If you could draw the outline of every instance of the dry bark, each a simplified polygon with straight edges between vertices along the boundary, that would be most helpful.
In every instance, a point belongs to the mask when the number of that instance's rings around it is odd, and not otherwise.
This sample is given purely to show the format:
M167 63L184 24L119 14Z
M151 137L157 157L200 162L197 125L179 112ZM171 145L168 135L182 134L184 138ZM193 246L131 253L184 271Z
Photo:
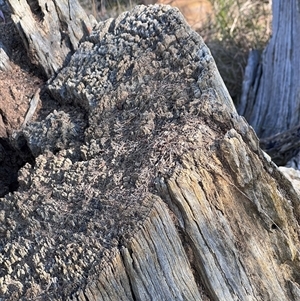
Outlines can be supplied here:
M272 23L272 37L262 56L260 64L254 59L255 53L253 53L249 60L248 71L245 78L252 83L244 86L242 104L239 110L240 114L244 115L251 125L253 126L259 137L266 138L291 129L299 125L300 119L299 109L300 103L300 92L299 79L300 62L297 50L300 46L299 33L300 35L300 12L299 1L295 0L281 0L272 2L272 10L273 14Z
M1 297L8 300L176 300L300 300L299 271L299 198L291 184L261 150L255 132L236 111L208 49L201 38L187 24L177 9L156 5L147 7L141 6L99 25L74 54L69 63L50 84L49 89L54 97L64 105L64 111L53 112L43 122L30 124L18 134L25 140L36 158L34 167L28 164L20 171L18 191L3 198L0 203L1 268L0 283Z
M11 16L17 28L29 55L33 62L38 64L42 69L48 78L54 75L68 61L70 56L77 48L79 43L91 30L94 21L89 19L85 12L77 0L14 0L7 0L12 12Z

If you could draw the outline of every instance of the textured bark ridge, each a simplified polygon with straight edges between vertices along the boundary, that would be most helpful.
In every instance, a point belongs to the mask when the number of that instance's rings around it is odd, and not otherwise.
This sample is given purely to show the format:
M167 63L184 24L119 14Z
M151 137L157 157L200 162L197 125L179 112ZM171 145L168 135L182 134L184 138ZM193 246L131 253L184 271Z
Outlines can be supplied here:
M43 123L31 123L20 134L37 159L34 166L28 164L20 171L18 191L3 198L0 203L0 249L0 297L9 300L207 300L300 300L299 274L299 199L290 183L260 149L256 135L243 118L237 114L216 68L213 58L203 41L187 24L177 9L166 6L148 6L141 6L99 25L73 55L69 63L50 84L49 90L64 105L65 111L52 112Z
M89 32L92 28L93 20L90 20L77 0L55 0L51 1L43 0L7 0L12 10L12 19L16 25L31 59L36 63L40 65L45 74L49 77L53 75L62 67L64 63L68 61L69 57L77 48L79 43Z

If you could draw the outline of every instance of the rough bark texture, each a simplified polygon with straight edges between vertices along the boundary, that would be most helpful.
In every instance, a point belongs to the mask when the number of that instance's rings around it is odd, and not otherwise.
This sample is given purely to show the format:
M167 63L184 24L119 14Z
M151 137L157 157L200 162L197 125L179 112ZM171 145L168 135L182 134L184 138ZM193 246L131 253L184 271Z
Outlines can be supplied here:
M68 60L70 56L77 48L80 41L91 31L93 21L90 20L77 0L6 0L12 9L12 18L23 40L25 46L33 62L39 64L46 75L50 77L56 73Z
M254 72L255 76L252 77L252 85L244 86L243 96L247 101L243 101L239 111L240 114L244 115L249 122L255 129L259 137L268 137L291 129L299 125L300 119L299 109L300 103L300 63L299 56L297 51L300 47L300 9L298 0L279 0L272 3L273 18L272 25L272 36L269 43L262 56L260 65L255 64L249 64L249 69L250 73ZM249 63L253 62L254 56L251 56Z
M141 6L99 25L71 58L70 62L49 85L50 92L64 104L65 110L51 113L44 122L28 125L19 134L37 158L34 167L28 164L20 171L18 191L3 198L0 203L0 244L1 252L0 297L9 300L163 300L281 300L300 300L299 231L299 198L290 183L260 149L257 137L251 127L237 114L209 51L201 39L187 24L177 9L156 5L147 7Z

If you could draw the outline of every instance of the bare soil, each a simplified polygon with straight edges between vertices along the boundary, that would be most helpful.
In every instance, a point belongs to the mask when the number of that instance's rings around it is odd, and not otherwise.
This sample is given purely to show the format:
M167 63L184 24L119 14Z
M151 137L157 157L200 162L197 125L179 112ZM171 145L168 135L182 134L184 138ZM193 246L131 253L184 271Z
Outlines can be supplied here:
M11 61L11 70L7 71L0 71L0 164L0 197L4 196L7 192L13 191L18 187L17 178L18 169L25 164L29 160L30 156L26 158L21 154L17 153L12 147L10 141L12 134L21 127L29 107L30 101L36 90L44 85L47 79L43 75L37 66L33 65L27 55L27 53L21 38L18 33L10 17L9 8L0 1L0 9L3 13L5 20L0 19L0 41L3 45ZM50 109L52 105L47 96L45 95L38 107L33 119L36 119L40 114L45 115Z

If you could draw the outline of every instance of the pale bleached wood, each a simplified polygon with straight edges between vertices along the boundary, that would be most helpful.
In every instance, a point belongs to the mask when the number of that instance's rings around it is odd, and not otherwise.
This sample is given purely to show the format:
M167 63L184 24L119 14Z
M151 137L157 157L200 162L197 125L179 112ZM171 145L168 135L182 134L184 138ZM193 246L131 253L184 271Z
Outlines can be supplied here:
M79 42L92 30L93 24L77 0L7 0L12 12L11 17L17 28L30 57L34 63L40 65L45 74L49 77L53 75L68 61L70 56L78 47Z
M272 10L273 14L272 21L272 36L262 56L261 64L252 85L251 93L248 94L246 111L241 110L260 137L266 138L287 130L299 125L300 119L299 109L300 105L300 62L298 52L300 45L300 16L299 1L295 0L279 0L272 2Z
M10 71L12 68L10 59L4 46L2 42L0 40L0 71Z
M118 300L174 300L199 301L203 300L200 294L192 272L191 267L186 254L183 248L181 240L169 214L165 203L158 197L152 195L151 200L154 205L153 209L139 231L119 250L114 250L113 259L108 261L99 273L98 280L90 282L85 290L81 291L74 296L72 300L84 301L87 300L105 300L109 301Z
M296 300L291 297L289 290L281 290L285 282L285 274L289 267L282 264L285 260L296 263L298 254L298 240L288 223L297 223L295 218L291 219L291 207L287 200L277 190L277 183L275 179L265 173L263 163L254 155L249 153L249 148L244 143L240 135L231 129L224 137L220 143L220 153L212 153L210 157L203 158L203 153L197 152L185 156L184 167L170 178L159 182L160 190L165 199L169 199L169 204L173 211L177 213L178 218L183 220L182 226L189 240L194 253L196 270L201 276L210 292L212 300ZM261 198L265 194L273 197ZM261 181L254 181L258 176ZM272 245L275 238L276 246ZM223 159L219 162L218 157Z

